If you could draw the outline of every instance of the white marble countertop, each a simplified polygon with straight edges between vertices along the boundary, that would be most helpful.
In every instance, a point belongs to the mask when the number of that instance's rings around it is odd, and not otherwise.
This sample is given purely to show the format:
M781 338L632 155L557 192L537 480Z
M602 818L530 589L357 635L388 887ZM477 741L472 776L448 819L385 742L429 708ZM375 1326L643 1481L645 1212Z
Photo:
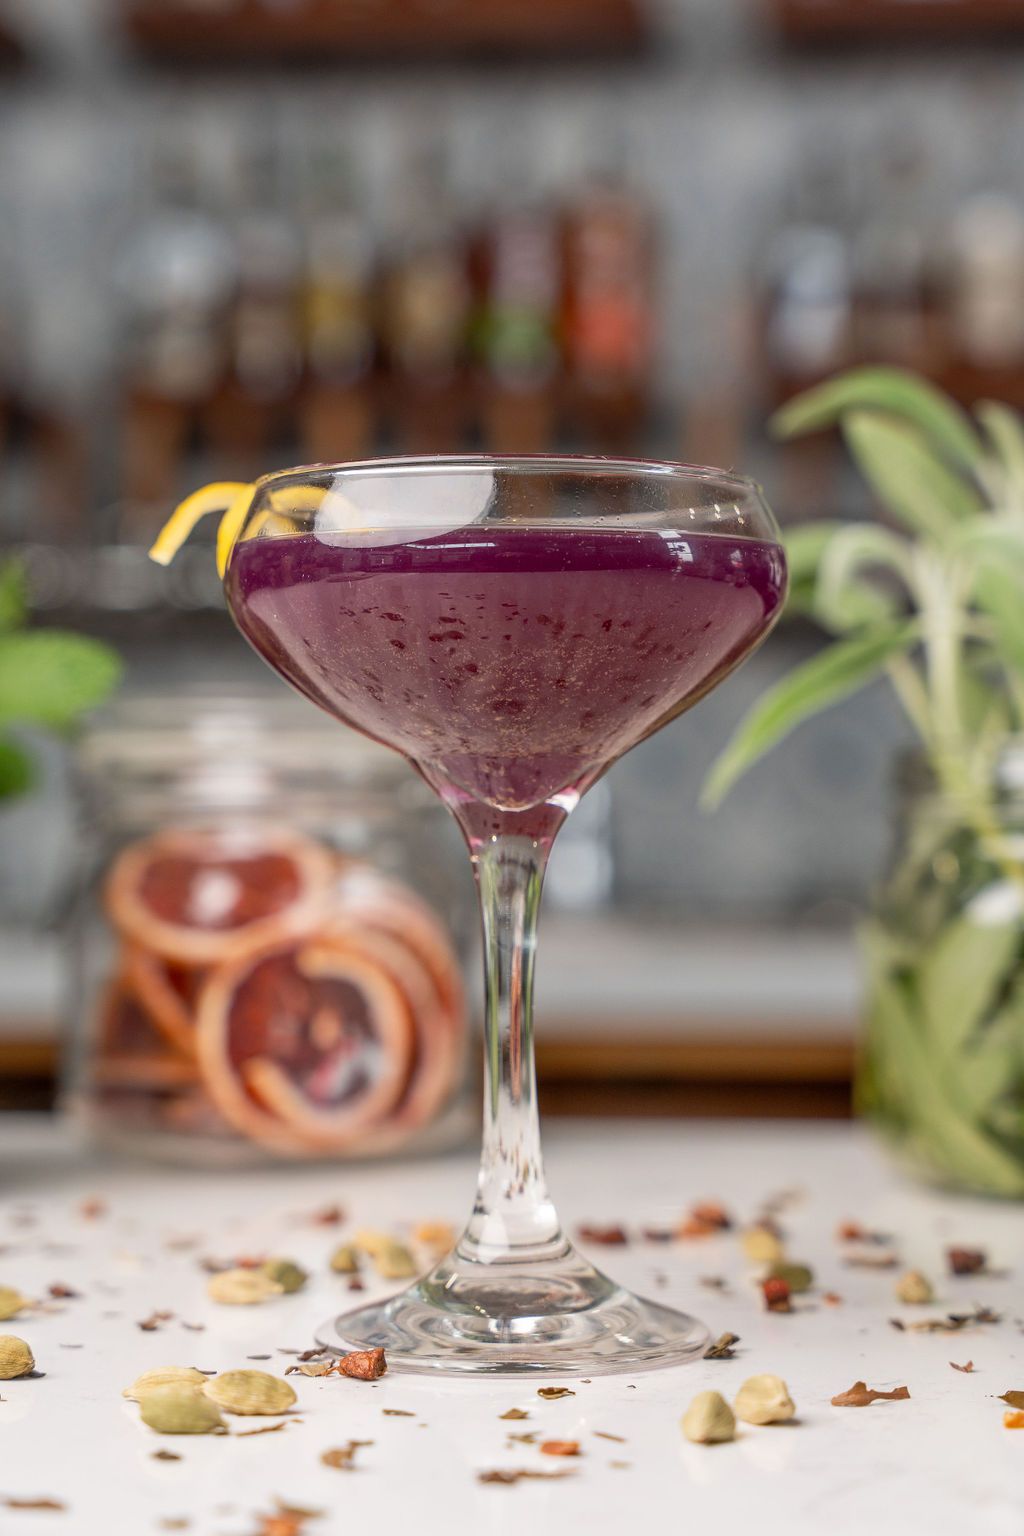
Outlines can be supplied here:
M553 1124L548 1133L549 1172L566 1220L663 1224L697 1199L720 1198L744 1221L781 1188L805 1191L784 1214L791 1258L807 1260L843 1304L827 1307L815 1291L789 1315L765 1313L733 1233L695 1241L599 1249L594 1256L633 1286L697 1311L714 1329L742 1336L736 1358L646 1374L567 1382L576 1395L545 1403L532 1380L450 1381L390 1374L377 1384L296 1378L300 1421L273 1435L240 1438L237 1432L267 1421L232 1419L232 1437L162 1437L144 1427L120 1390L145 1368L172 1363L224 1370L270 1352L259 1368L281 1371L326 1315L354 1300L327 1267L329 1250L359 1224L385 1228L428 1217L458 1221L473 1188L470 1156L356 1169L197 1174L89 1161L60 1130L27 1120L0 1123L0 1281L36 1298L60 1282L81 1295L1 1326L29 1340L43 1377L0 1383L0 1531L5 1536L141 1536L177 1529L195 1536L265 1536L275 1499L323 1512L301 1526L302 1536L407 1536L414 1533L618 1533L621 1529L717 1531L729 1536L1019 1536L1024 1526L1024 1432L1005 1429L999 1392L1024 1388L1024 1222L1019 1208L946 1197L912 1187L894 1175L863 1131L840 1125L662 1123ZM706 1447L685 1443L677 1421L694 1392L716 1386L730 1398L746 1376L765 1370L785 1376L799 1411L794 1425L741 1429L735 1444ZM290 1254L313 1271L306 1290L261 1307L229 1309L208 1302L198 1257L266 1252ZM936 1308L903 1308L893 1300L894 1272L844 1267L834 1232L846 1217L895 1234L902 1259L936 1279ZM946 1335L895 1331L889 1318L936 1315L989 1303L1003 1321ZM836 1410L828 1400L860 1377L874 1387L909 1386L910 1401ZM948 1279L942 1255L946 1244L985 1247L997 1276ZM483 1469L570 1466L567 1479L496 1487L477 1481ZM556 1463L528 1444L508 1445L509 1430L580 1441L579 1461ZM320 1454L351 1439L369 1440L350 1473L321 1465ZM346 1226L314 1226L308 1215L335 1201L347 1210ZM64 1509L12 1509L9 1500L59 1500ZM136 1324L162 1309L175 1315L149 1333ZM498 1420L513 1405L529 1411L525 1424ZM701 1287L700 1276L725 1276L726 1292ZM105 1211L89 1219L81 1206L102 1199ZM950 1361L975 1363L971 1375L951 1370ZM162 1448L181 1460L153 1459Z

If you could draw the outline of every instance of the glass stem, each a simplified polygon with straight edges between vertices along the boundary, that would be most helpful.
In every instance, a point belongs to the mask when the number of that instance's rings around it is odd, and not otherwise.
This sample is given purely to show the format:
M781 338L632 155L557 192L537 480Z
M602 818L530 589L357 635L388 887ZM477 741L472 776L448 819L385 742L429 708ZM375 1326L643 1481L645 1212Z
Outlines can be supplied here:
M469 840L482 911L485 957L485 1086L482 1153L475 1207L459 1246L460 1256L484 1263L522 1263L548 1259L567 1248L547 1189L542 1159L535 1070L532 999L538 913L550 840L500 833L481 840Z

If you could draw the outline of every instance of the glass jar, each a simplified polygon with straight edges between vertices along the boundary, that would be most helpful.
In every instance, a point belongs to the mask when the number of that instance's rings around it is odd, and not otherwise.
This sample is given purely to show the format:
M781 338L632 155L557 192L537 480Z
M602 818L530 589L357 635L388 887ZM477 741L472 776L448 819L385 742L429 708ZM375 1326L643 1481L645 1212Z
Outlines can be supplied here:
M296 696L191 692L171 697L125 697L85 734L79 753L89 867L76 926L76 1033L68 1077L68 1103L96 1136L132 1150L195 1160L360 1157L450 1145L473 1127L464 964L476 934L475 906L458 835L437 801L400 757L332 723Z
M866 972L866 1028L858 1074L857 1100L909 1166L934 1183L995 1195L1024 1198L1024 743L1014 742L1003 750L986 789L952 793L940 789L922 758L907 759L899 771L899 818L895 857L862 932Z

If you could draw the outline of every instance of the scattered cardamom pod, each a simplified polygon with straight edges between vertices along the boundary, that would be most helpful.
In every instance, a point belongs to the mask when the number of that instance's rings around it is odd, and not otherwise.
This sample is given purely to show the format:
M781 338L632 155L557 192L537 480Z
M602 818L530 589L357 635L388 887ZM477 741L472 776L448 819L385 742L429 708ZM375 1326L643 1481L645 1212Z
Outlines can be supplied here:
M386 1233L365 1229L356 1234L355 1246L368 1255L380 1277L386 1279L399 1279L414 1278L419 1272L419 1268L410 1250L404 1245Z
M303 1288L308 1278L308 1273L292 1260L283 1258L272 1258L265 1261L260 1267L260 1272L268 1278L278 1284L286 1294L292 1294Z
M934 1290L928 1279L920 1271L912 1270L903 1274L896 1283L895 1293L899 1301L907 1305L928 1304L934 1300Z
M207 1293L210 1299L221 1304L236 1305L260 1304L285 1292L282 1285L256 1269L236 1268L213 1275L207 1283Z
M698 1393L693 1399L682 1417L681 1424L682 1432L687 1439L696 1443L714 1443L730 1441L735 1438L735 1419L732 1409L719 1392L709 1390Z
M0 1287L0 1321L11 1320L29 1305L29 1301L16 1290L8 1287Z
M344 1274L356 1274L359 1269L358 1251L353 1244L342 1244L333 1251L330 1257L329 1266L333 1272Z
M238 1369L222 1373L215 1378L205 1382L205 1392L223 1411L238 1415L277 1415L285 1412L296 1403L296 1393L287 1382L266 1372L247 1369Z
M765 1373L748 1378L739 1389L733 1405L736 1418L755 1425L761 1425L791 1420L795 1414L795 1405L789 1395L786 1383L776 1375Z
M784 1247L778 1235L770 1228L762 1226L755 1226L745 1230L741 1235L741 1244L744 1255L750 1262L758 1264L774 1264L783 1262L785 1258Z
M782 1279L788 1284L791 1295L808 1291L814 1284L813 1270L805 1264L783 1261L770 1264L767 1277L773 1279Z
M224 1427L220 1411L216 1403L206 1395L204 1390L187 1384L160 1386L147 1392L139 1399L141 1419L151 1428L161 1433L172 1434L205 1434Z
M12 1380L24 1375L36 1368L31 1348L24 1340L12 1335L0 1335L0 1380Z
M198 1388L204 1387L207 1379L200 1371L193 1367L171 1366L159 1368L154 1368L141 1374L132 1384L124 1389L122 1395L129 1400L138 1401L147 1393L166 1386L190 1386Z

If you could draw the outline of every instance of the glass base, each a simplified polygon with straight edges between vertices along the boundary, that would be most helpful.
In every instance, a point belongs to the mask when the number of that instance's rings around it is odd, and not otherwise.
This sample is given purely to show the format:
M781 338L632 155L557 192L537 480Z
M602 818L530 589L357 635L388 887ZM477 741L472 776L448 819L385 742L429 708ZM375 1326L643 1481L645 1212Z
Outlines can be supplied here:
M332 1351L384 1347L390 1368L411 1372L518 1374L596 1374L666 1367L701 1358L711 1338L708 1329L693 1317L634 1295L612 1281L570 1249L556 1265L468 1263L454 1254L406 1290L386 1300L357 1308L328 1321L317 1333L317 1343Z

